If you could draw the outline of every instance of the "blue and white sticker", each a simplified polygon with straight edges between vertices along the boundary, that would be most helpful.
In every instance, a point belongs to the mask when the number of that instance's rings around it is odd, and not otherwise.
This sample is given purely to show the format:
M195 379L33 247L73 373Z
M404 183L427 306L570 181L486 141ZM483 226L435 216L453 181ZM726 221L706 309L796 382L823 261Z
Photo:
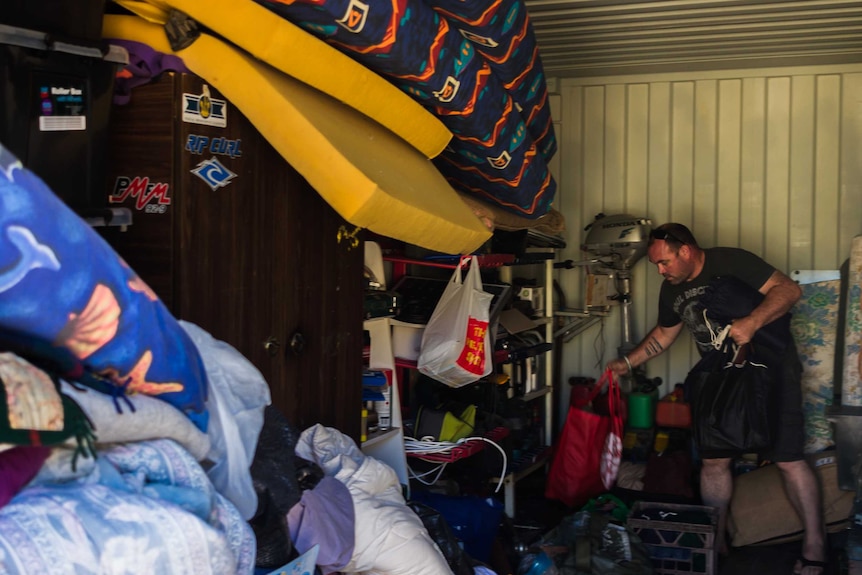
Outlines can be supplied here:
M221 99L213 98L210 93L209 87L205 84L200 95L184 93L183 98L182 121L189 123L199 124L223 128L227 126L227 102Z
M227 186L237 175L219 162L219 161L214 155L211 159L200 162L191 172L200 178L214 191L220 188Z

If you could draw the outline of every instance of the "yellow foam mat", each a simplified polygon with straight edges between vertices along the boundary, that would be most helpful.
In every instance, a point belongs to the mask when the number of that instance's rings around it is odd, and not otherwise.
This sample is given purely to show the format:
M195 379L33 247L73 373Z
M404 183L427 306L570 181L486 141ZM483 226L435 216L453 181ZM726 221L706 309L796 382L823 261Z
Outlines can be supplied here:
M250 57L240 50L208 35L202 35L188 47L178 52L171 51L162 27L135 16L108 16L104 17L103 36L146 43L156 50L180 56L188 68L212 85L240 110L273 146L318 192L348 222L386 236L445 253L469 253L478 248L491 234L424 155L388 130L364 115L319 91Z
M453 136L442 122L405 93L380 76L299 27L251 0L146 0L118 0L119 4L148 19L163 23L169 8L180 10L201 24L263 61L289 75L324 92L363 113L397 134L429 158L437 157Z

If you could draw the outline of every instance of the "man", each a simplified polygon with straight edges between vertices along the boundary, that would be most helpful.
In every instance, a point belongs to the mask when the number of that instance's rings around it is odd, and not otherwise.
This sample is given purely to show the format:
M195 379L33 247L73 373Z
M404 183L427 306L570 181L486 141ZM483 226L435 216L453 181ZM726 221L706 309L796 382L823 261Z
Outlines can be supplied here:
M787 313L802 294L795 282L754 254L738 248L700 248L690 230L682 224L667 223L651 231L647 256L665 279L660 294L658 323L640 344L625 357L609 361L608 366L616 375L623 375L667 350L686 325L702 353L712 348L712 338L725 326L707 325L701 313L697 313L697 303L712 278L720 276L734 276L751 286L765 296L749 315L733 320L728 334L737 345L750 342L758 330ZM775 463L780 470L790 501L803 522L804 534L801 556L793 571L802 575L823 575L825 537L817 479L804 457L803 448L804 435L800 380L801 365L788 332L788 345L782 360L778 437L771 451L762 455ZM735 453L700 453L703 463L700 479L701 494L704 504L718 508L720 513L716 545L720 553L727 553L725 534L727 510L732 493L731 461Z

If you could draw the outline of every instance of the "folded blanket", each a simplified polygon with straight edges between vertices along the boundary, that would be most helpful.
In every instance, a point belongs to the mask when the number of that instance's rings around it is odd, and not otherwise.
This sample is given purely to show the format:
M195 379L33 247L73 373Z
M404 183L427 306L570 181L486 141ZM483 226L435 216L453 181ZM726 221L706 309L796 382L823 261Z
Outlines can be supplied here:
M0 572L10 575L73 575L81 573L123 573L127 575L151 575L155 573L209 573L215 575L251 574L254 569L254 536L233 505L215 491L202 468L182 447L170 440L155 440L114 446L100 451L98 461L86 476L57 477L55 483L31 483L0 511Z
M211 442L208 435L199 430L183 413L168 403L146 395L129 396L120 400L92 389L76 387L65 381L61 381L61 389L63 393L73 399L82 409L94 426L97 444L112 443L123 443L162 438L172 439L181 445L198 461L202 461L209 450Z

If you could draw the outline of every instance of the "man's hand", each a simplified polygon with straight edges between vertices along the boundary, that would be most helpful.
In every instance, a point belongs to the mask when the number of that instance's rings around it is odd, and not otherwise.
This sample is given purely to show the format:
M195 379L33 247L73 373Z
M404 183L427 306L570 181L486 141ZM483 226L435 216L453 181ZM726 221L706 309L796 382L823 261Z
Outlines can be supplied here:
M629 371L628 366L624 359L620 358L609 361L606 368L610 370L617 376L621 376L627 374Z
M740 346L750 342L759 327L754 319L750 316L746 316L735 320L732 323L728 334L735 343Z

